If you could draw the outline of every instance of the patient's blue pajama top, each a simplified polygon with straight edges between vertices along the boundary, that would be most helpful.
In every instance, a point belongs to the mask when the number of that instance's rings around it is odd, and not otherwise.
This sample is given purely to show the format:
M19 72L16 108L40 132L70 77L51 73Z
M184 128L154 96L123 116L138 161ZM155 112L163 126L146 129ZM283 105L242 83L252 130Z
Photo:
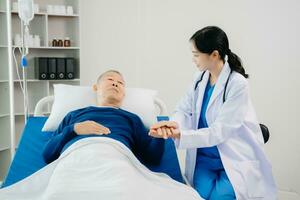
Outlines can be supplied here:
M233 188L227 176L222 163L219 152L216 146L211 147L201 148L197 148L197 154L195 170L194 175L194 187L200 195L203 198L211 200L217 200L221 199L224 200L228 200L235 199L235 196ZM205 90L202 105L198 126L198 129L204 128L208 127L206 116L207 107L211 96L215 86L211 86L209 82L208 82Z
M154 138L148 135L148 130L144 125L139 117L134 114L121 109L109 107L99 107L91 106L85 108L73 111L66 115L56 131L52 135L49 141L46 145L43 151L43 156L46 163L49 163L57 159L66 148L79 139L87 137L106 137L114 139L126 145L142 163L158 164L162 156L164 149L164 139ZM103 135L92 134L88 135L77 135L74 131L74 127L75 123L83 122L88 120L94 121L110 129L111 134Z

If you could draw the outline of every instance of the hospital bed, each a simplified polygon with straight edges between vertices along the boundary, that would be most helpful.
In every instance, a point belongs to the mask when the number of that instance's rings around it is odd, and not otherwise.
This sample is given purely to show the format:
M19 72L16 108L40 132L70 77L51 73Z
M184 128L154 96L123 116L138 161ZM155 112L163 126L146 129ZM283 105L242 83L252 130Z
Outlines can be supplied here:
M48 117L44 116L42 113L43 107L53 102L54 98L53 96L45 97L38 102L35 109L34 116L29 118L26 124L15 155L12 162L10 166L6 177L3 183L2 187L6 187L15 183L29 176L46 166L42 156L42 150L45 145L50 138L51 132L43 132L41 131ZM151 170L157 172L165 173L178 182L185 183L183 176L182 176L176 151L173 141L170 139L166 140L165 150L161 161L159 165L155 166L148 165L147 167ZM155 103L159 111L159 114L162 115L166 114L166 107L164 103L159 99L155 97Z

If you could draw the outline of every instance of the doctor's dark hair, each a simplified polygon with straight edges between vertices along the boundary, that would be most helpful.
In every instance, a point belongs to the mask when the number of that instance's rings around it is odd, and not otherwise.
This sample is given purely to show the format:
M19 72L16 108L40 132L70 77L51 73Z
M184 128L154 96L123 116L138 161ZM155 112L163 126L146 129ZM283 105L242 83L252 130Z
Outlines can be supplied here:
M241 74L246 78L250 77L249 76L245 71L242 64L241 59L234 53L230 50L229 45L228 38L226 34L221 28L214 26L207 26L200 30L195 33L190 39L194 44L196 49L200 52L203 53L211 54L214 50L217 50L222 60L225 62L225 55L229 56L228 57L228 62L231 69Z

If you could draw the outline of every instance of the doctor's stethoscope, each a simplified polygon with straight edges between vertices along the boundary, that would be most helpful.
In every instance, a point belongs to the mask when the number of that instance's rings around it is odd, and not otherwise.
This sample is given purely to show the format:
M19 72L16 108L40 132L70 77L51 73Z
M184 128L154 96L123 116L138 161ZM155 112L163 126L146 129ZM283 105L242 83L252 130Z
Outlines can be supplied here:
M267 143L268 139L269 141L270 134L267 126L263 124L259 124L260 128L261 129L264 141L264 143ZM226 91L229 80L231 75L233 71L234 70L230 69L230 72L228 76L224 87L223 98L223 103L225 103L226 98L225 94L226 96ZM201 75L200 79L196 82L194 89L195 92L199 84L203 79L204 76L206 72L205 70Z
M223 102L224 104L226 99L225 97L227 86L231 75L233 70L231 69L230 68L230 72L226 81L224 89L223 98ZM196 82L194 89L195 92L199 84L203 79L204 76L206 72L205 70L201 75L200 79Z

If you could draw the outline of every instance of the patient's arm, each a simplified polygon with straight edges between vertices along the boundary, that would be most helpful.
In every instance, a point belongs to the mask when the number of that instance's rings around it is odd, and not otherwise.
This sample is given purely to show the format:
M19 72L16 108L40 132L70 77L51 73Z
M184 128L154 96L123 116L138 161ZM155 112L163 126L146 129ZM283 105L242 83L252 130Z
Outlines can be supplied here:
M55 132L53 132L52 136L44 148L43 153L44 162L49 163L53 161L59 157L60 153L63 148L65 144L77 135L74 131L74 124L72 124L72 112L66 116L60 124L58 128Z
M61 152L65 145L65 144L78 135L99 134L108 134L110 133L109 129L93 121L86 121L78 123L74 123L73 121L75 117L75 112L70 112L63 120L56 131L55 131L43 150L43 157L46 163L49 163L53 161L59 157Z
M141 120L138 118L137 122L135 124L135 135L136 141L135 150L138 157L142 162L146 162L146 163L155 165L159 164L164 151L165 140L160 138L154 138L148 135L149 130L145 127Z

